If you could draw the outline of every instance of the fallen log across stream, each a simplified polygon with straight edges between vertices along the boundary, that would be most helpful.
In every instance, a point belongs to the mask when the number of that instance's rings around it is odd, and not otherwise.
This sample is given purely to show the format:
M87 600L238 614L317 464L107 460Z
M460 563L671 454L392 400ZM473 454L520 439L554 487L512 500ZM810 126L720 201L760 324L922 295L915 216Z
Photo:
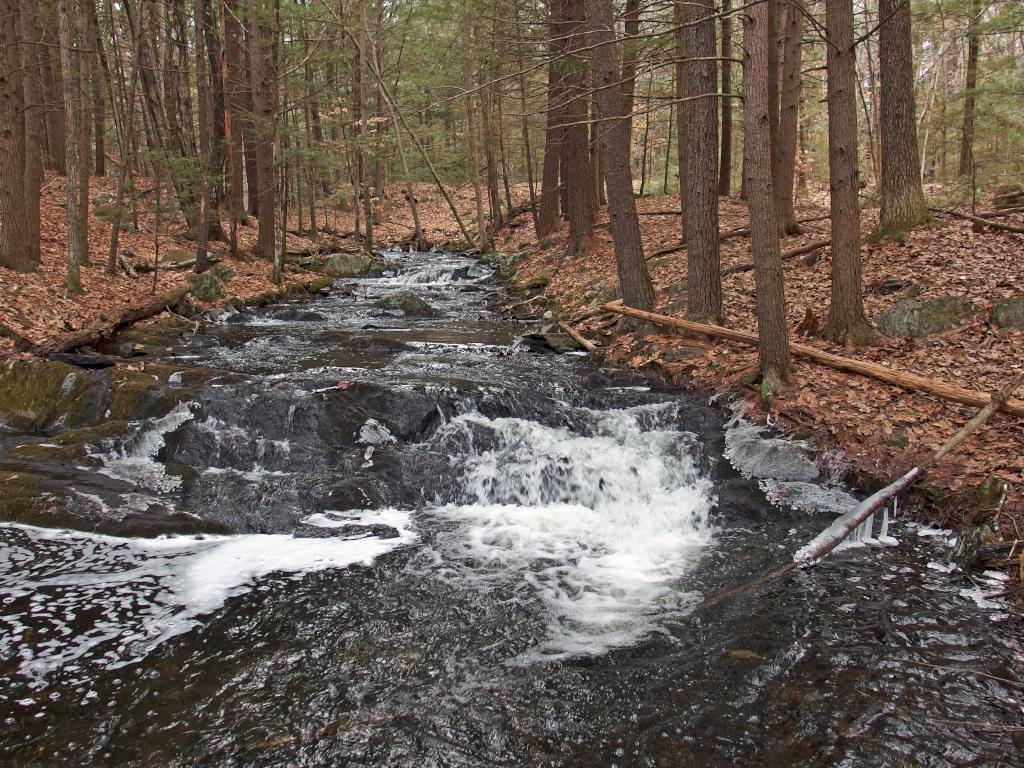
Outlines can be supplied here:
M858 374L898 386L904 389L930 394L945 400L978 407L983 407L989 404L991 397L987 394L916 374L892 369L876 363L848 358L822 351L807 345L791 342L789 346L793 355L806 358L831 368ZM617 301L601 305L607 311L640 318L656 324L710 337L730 340L757 347L758 335L754 333L694 322L628 307ZM1001 410L1016 416L1024 416L1024 401L1010 397L1001 406Z
M792 561L751 581L721 593L700 604L696 610L705 610L718 605L730 598L777 579L799 568L810 566L824 558L850 537L859 526L901 493L915 484L924 474L935 466L969 436L985 425L993 414L1009 401L1014 392L1024 384L1024 371L1017 374L1011 382L990 397L990 402L933 453L929 459L907 471L893 482L865 499L850 511L838 518L818 536L796 552Z

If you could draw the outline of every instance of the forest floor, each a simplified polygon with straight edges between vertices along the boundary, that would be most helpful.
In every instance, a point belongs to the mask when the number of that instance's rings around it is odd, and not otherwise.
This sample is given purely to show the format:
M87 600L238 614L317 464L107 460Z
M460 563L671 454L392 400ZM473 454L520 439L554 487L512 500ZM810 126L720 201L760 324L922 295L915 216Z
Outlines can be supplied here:
M992 304L998 298L1024 295L1024 235L992 230L976 233L968 222L945 218L914 231L904 244L866 244L863 251L865 302L869 317L875 318L914 287L924 299L951 294L971 301L975 314L951 330L914 340L879 336L878 344L850 353L811 334L799 340L818 348L987 392L1001 388L1024 364L1024 331L997 331L988 320ZM893 478L921 460L972 416L976 409L795 359L796 388L772 402L772 418L782 427L829 452L841 451L862 485ZM103 323L130 306L146 303L152 292L152 275L104 274L110 224L90 220L91 264L82 267L83 294L71 295L64 289L66 236L62 179L50 176L44 188L42 266L35 274L19 274L0 268L0 322L36 343L64 332ZM956 527L987 524L1008 538L1024 538L1024 420L997 413L985 431L971 438L927 479L927 511L934 523ZM709 393L740 388L751 414L765 413L754 389L740 386L756 365L756 350L738 344L666 332L625 330L618 316L597 315L577 325L582 334L602 344L607 358L625 366L654 370L669 379ZM515 285L543 287L532 307L564 319L615 297L616 269L606 211L600 212L586 256L562 265L567 226L538 244L528 212L517 216L497 235L496 250L516 255ZM685 311L686 251L650 257L680 240L679 199L669 194L638 199L644 244L657 292L657 311L681 317ZM820 323L829 308L830 254L826 248L785 262L787 314L795 338L803 336L809 318ZM225 243L210 243L210 252L236 271L223 298L253 296L272 290L267 263L245 255L254 247L257 231L254 223L238 229L241 259L229 259ZM437 246L464 241L444 200L429 184L414 186L426 238ZM753 271L723 277L726 325L755 332ZM407 241L411 232L411 217L400 186L393 187L375 234L380 243ZM154 204L139 205L139 229L121 234L121 248L131 250L135 264L154 260ZM352 235L352 212L320 211L318 224L335 244ZM161 236L161 260L195 251L178 219ZM1007 499L997 510L978 502L974 490L991 474L1006 481ZM739 235L722 241L722 263L724 268L751 262L750 239ZM735 198L721 202L720 225L722 232L747 225L746 205ZM799 219L827 215L827 190L820 190L798 201ZM828 221L806 223L806 233L783 241L783 251L829 236ZM461 188L453 196L466 226L473 232L473 189ZM159 273L158 293L185 284L188 271ZM91 195L112 192L113 179L92 179ZM311 239L289 234L288 249L313 247ZM862 217L865 237L875 223L876 210L866 209ZM513 189L516 205L525 201L526 188ZM1024 213L1000 220L1024 225ZM0 338L0 354L10 351L11 341ZM905 288L890 292L893 279L905 282ZM287 280L303 279L309 275L288 273Z

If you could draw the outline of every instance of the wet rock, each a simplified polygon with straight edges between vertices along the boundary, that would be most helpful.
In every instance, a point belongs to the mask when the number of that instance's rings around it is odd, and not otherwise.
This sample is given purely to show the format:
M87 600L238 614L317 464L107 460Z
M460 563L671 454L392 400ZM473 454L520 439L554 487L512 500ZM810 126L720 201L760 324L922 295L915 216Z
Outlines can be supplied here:
M991 315L992 324L997 328L1004 329L1024 329L1024 296L995 300L993 304Z
M106 368L114 366L119 360L117 357L95 353L54 353L47 356L47 360L65 363L71 365L86 368Z
M368 254L362 253L338 253L330 255L321 266L312 268L331 278L366 277L382 274L384 270L388 267L387 263Z
M542 291L549 285L551 277L551 272L546 270L542 272L526 281L523 286L526 291L532 293L538 293Z
M969 567L976 559L979 549L988 545L998 542L999 538L988 525L979 525L965 528L957 532L957 542L952 552L951 559L963 568Z
M316 311L295 309L290 309L274 313L273 317L278 320L304 322L323 322L327 320L326 316Z
M886 335L903 338L918 338L941 332L955 327L971 316L976 310L973 304L964 298L956 296L943 296L934 299L926 300L908 298L902 299L880 315L877 321L878 328Z
M520 347L528 352L543 354L560 354L584 349L576 341L566 334L556 333L535 333L522 336L520 340Z
M410 291L403 291L381 298L376 302L378 306L386 309L402 311L405 315L415 317L431 317L437 314L434 308L416 294Z
M33 431L48 431L62 427L92 423L98 418L97 405L102 393L102 382L93 375L77 367L55 361L30 360L13 362L0 368L0 423L14 429Z

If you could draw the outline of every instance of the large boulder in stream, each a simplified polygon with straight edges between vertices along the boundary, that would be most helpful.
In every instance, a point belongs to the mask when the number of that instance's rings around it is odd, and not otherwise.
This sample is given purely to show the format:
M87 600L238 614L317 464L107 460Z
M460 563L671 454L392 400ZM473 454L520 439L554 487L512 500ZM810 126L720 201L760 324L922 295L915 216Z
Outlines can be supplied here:
M0 368L0 424L16 430L44 431L90 423L95 420L97 407L102 396L102 385L98 379L80 368L58 361L29 360L13 362Z
M308 267L332 278L366 277L379 276L389 267L388 263L369 254L363 253L336 253L331 255L320 265L315 265Z
M932 299L905 298L898 301L878 317L877 324L880 331L889 336L904 338L919 338L954 328L975 313L976 307L969 301L959 296L942 296Z
M436 310L422 298L410 291L402 291L382 298L377 301L377 305L385 309L402 311L405 315L413 317L431 317L437 314Z
M560 333L531 333L521 337L519 345L521 349L531 353L548 354L560 354L582 350L582 346L569 335Z

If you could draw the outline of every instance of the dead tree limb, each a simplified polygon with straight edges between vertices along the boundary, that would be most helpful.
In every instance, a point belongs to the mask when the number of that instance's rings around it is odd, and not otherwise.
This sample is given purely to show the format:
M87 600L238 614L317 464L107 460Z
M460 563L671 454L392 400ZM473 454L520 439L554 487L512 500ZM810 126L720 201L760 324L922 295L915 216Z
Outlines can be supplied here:
M950 401L978 407L986 406L992 400L988 394L950 384L916 374L888 368L875 363L847 358L822 351L807 345L791 342L790 347L792 353L832 368L858 374L898 386L911 391L923 392ZM601 306L613 312L641 318L656 324L710 337L726 339L753 346L758 344L758 334L712 325L708 325L643 311L614 302ZM1024 400L1010 399L1001 405L1003 411L1016 416L1024 416Z
M91 345L110 338L124 327L159 313L175 305L188 294L190 287L186 286L167 292L143 305L124 311L113 323L101 328L92 328L61 335L32 349L35 354L44 357L51 354L69 351L87 345Z
M994 221L978 216L963 213L949 209L931 209L936 213L943 215L947 215L964 220L970 221L976 224L1010 232L1024 234L1024 227Z
M141 263L134 266L134 272L139 273L151 273L156 269L160 271L177 271L190 269L194 267L197 259L193 259L188 260L161 264L156 267L150 263ZM207 264L214 264L223 260L219 257L208 257Z
M599 350L596 344L588 340L584 337L574 328L566 322L559 322L558 326L586 350L589 354L594 355L599 354Z
M813 241L804 245L782 252L781 257L783 261L791 259L804 254L810 253L824 247L831 245L831 239ZM754 263L745 263L727 268L720 273L722 277L741 272L751 271L754 267Z

